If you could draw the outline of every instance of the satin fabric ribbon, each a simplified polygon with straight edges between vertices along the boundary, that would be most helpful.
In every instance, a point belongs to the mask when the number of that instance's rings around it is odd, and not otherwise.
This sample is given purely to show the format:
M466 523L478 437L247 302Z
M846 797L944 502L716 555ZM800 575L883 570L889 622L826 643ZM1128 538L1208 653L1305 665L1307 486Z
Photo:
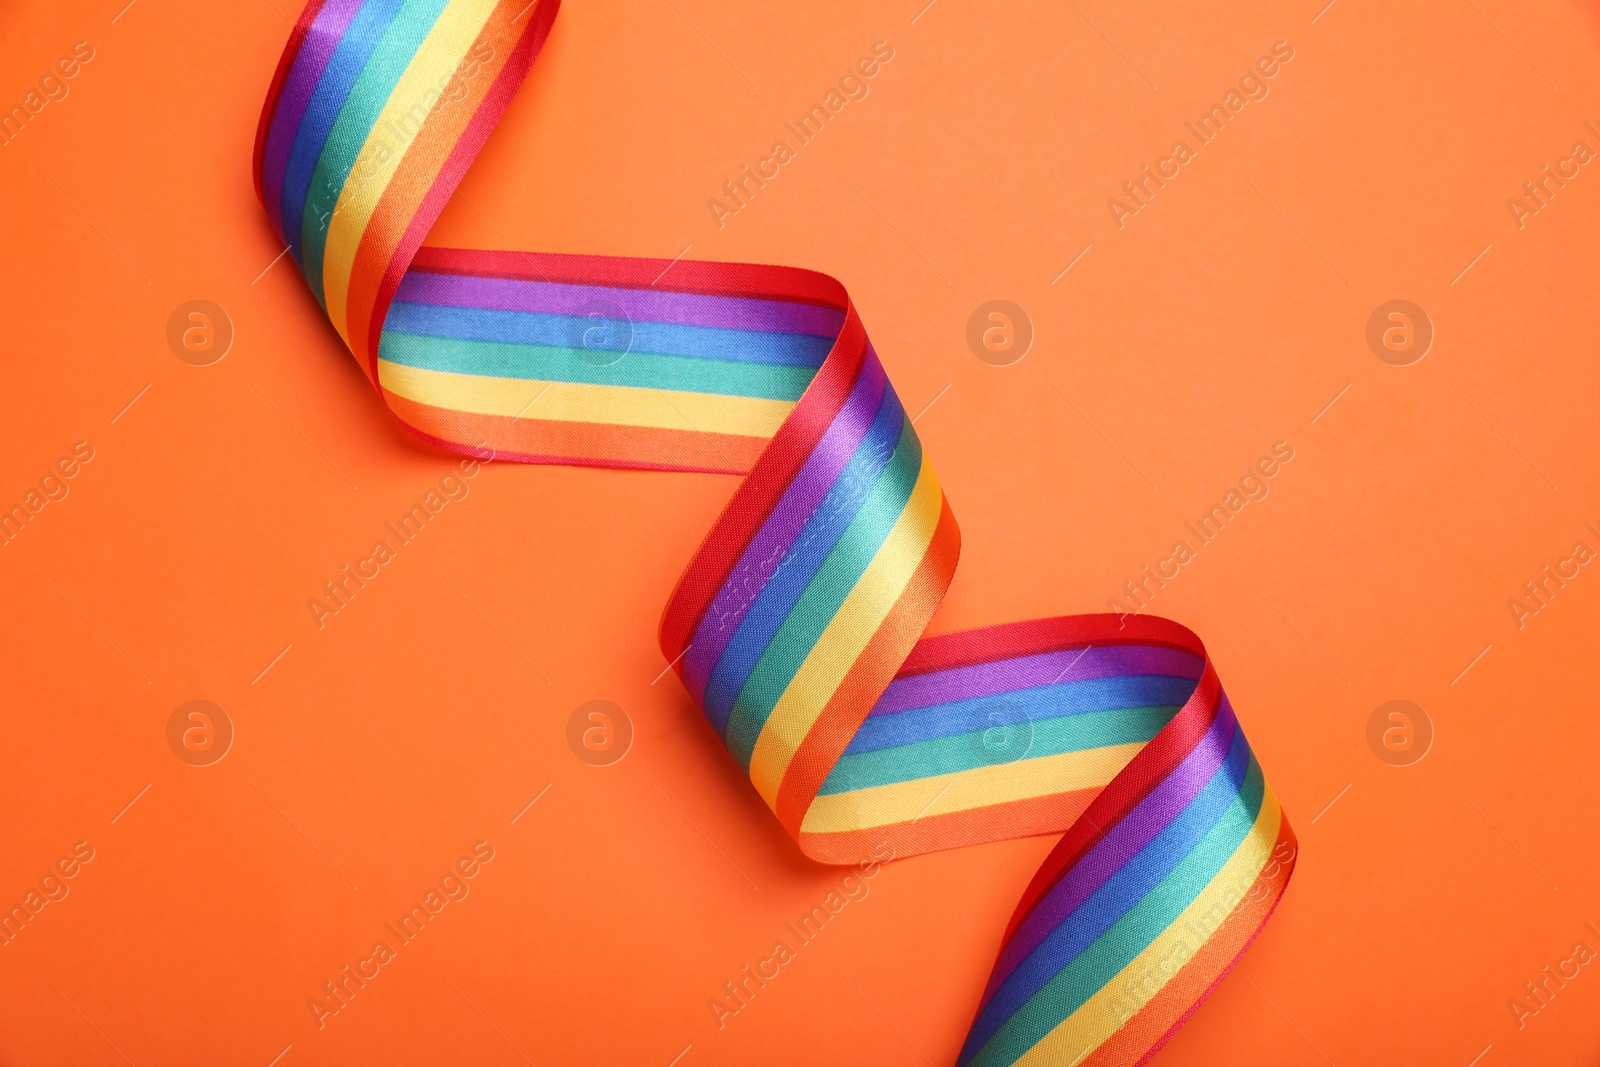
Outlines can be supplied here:
M421 243L525 75L557 15L555 0L311 0L292 31L260 121L254 160L258 194L315 295L394 415L412 432L444 450L504 460L746 474L679 581L661 620L660 648L718 737L808 857L835 864L1064 831L1012 916L958 1064L1142 1064L1167 1040L1237 960L1280 900L1295 862L1295 840L1198 638L1162 618L1085 614L922 637L954 573L960 533L935 473L842 285L821 273L771 266L427 248Z

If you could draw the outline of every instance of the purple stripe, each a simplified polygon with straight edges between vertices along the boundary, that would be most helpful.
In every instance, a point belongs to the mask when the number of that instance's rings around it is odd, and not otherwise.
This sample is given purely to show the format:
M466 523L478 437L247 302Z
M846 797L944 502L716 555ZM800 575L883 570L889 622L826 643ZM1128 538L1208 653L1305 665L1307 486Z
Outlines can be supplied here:
M613 305L632 320L837 338L845 318L842 310L788 301L506 279L424 271L414 267L404 275L394 299L404 302L564 315L585 314L597 303Z
M1005 659L893 680L869 714L874 716L939 705L968 699L1067 682L1132 674L1176 676L1198 680L1204 668L1204 658L1171 648L1141 645L1115 645L1100 647L1080 648Z
M768 562L783 559L861 444L883 401L887 380L881 364L869 346L861 371L847 400L785 492L764 521L702 617L684 661L683 682L696 701L703 704L706 684L716 664L764 585L777 569L762 573Z
M1062 876L1018 928L998 960L989 987L997 990L1023 960L1059 925L1166 827L1199 793L1214 776L1226 758L1238 724L1233 711L1224 694L1217 715L1207 733L1175 769Z
M281 201L283 180L294 138L314 90L335 49L364 0L327 0L303 40L282 90L273 115L263 158L263 198L273 226L282 235Z

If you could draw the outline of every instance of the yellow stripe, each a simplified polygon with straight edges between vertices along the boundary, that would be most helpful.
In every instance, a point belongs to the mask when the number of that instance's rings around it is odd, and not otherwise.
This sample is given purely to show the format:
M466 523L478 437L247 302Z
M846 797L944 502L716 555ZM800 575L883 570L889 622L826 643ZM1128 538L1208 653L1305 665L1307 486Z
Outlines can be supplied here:
M351 271L359 245L375 208L445 85L472 45L500 0L453 0L443 10L398 81L358 155L340 195L329 225L323 268L323 288L329 317L348 342L346 307Z
M1017 1061L1012 1067L1044 1067L1077 1062L1086 1052L1098 1047L1161 990L1221 924L1255 883L1275 843L1282 818L1276 795L1267 787L1257 819L1234 854L1179 918L1114 978Z
M758 790L775 809L777 793L789 762L831 697L897 601L923 559L937 527L942 507L942 489L925 456L907 505L872 560L789 683L766 722L752 752L749 775Z
M817 796L805 815L801 832L820 833L852 831L1048 795L1105 786L1144 746L1144 741L991 765L904 782L875 786L844 793Z
M462 374L413 367L380 359L378 365L381 386L414 402L477 414L551 421L570 421L763 437L772 437L794 406L794 402L625 386L607 386Z

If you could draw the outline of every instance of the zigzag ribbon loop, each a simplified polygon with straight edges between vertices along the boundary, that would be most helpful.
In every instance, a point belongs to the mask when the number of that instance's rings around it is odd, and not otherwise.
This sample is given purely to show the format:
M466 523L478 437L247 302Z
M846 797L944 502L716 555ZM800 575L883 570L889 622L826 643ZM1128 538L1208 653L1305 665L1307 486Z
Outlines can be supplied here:
M1017 905L958 1064L1143 1064L1205 998L1265 923L1291 877L1296 844L1199 640L1180 625L1151 617L1077 615L922 638L955 570L960 534L936 476L841 284L816 272L768 266L422 248L421 243L528 70L557 13L554 0L312 0L295 26L261 118L254 160L259 195L317 298L393 413L413 432L445 450L522 461L747 474L680 580L661 621L660 647L718 736L807 855L827 863L857 862L887 845L899 856L1025 835L1066 832Z

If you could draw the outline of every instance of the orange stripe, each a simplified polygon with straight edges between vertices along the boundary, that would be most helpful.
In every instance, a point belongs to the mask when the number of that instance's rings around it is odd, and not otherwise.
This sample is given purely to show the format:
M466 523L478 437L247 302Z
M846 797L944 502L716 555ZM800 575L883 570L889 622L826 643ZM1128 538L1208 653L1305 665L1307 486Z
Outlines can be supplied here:
M1294 865L1292 857L1289 862L1275 862L1272 858L1249 890L1213 935L1155 995L1107 1041L1081 1063L1079 1067L1125 1067L1129 1062L1144 1063L1175 1033L1237 961L1267 921L1285 889ZM1277 857L1285 844L1297 849L1296 840L1285 818L1270 856Z
M595 463L663 469L740 473L748 472L769 442L767 438L714 434L668 429L473 414L419 403L384 389L383 395L393 413L404 423L425 435L479 450L492 449L508 459L523 456L576 464Z
M923 817L910 822L832 834L803 833L798 836L803 853L821 863L844 864L855 862L872 853L875 847L885 842L891 845L897 858L995 841L1062 832L1076 821L1102 789L1094 788L1053 794L1005 804Z
M372 311L384 274L410 225L464 131L471 124L493 84L510 58L521 31L511 28L511 0L502 0L467 54L486 43L494 49L493 58L482 66L476 77L465 81L469 91L463 99L447 104L444 97L437 101L394 173L364 231L351 269L346 317L351 349L363 361L370 337Z
M931 619L953 577L959 553L960 533L953 514L941 491L941 514L931 541L905 589L839 685L794 754L779 789L774 812L791 833L798 836L805 815L822 784L870 710L899 669Z

